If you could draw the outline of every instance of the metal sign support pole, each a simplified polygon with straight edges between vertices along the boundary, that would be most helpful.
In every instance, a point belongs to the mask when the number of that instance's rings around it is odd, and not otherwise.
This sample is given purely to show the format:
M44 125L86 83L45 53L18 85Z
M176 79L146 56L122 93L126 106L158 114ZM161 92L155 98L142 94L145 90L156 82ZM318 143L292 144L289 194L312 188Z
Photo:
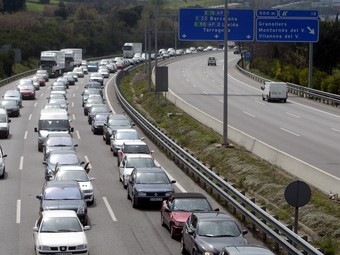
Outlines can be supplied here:
M308 88L312 88L312 82L313 66L313 44L311 41L309 44L309 71L308 84Z
M224 71L224 96L223 117L223 146L225 147L229 147L228 138L228 0L225 0L224 15Z

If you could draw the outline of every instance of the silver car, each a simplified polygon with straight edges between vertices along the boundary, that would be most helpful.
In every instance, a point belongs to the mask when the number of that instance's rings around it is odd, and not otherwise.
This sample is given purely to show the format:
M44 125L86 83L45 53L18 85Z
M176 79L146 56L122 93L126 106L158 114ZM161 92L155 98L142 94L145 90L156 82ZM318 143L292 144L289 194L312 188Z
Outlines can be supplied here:
M5 175L5 159L3 158L7 157L7 155L3 153L3 150L0 144L0 178L3 179Z

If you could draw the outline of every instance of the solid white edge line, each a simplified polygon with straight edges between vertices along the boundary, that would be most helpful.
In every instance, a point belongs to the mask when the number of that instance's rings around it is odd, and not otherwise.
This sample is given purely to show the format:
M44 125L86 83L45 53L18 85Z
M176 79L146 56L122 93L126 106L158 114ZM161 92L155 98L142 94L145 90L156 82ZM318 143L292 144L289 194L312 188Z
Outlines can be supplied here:
M21 212L21 201L19 198L17 201L16 216L16 223L18 224L20 223L20 219L21 215L20 216Z
M112 220L113 221L117 221L117 219L114 213L113 212L113 211L106 197L102 197L102 198L109 213Z
M21 156L19 166L19 170L22 170L23 168L23 166L24 156Z
M107 88L108 90L108 85L111 81L112 79L116 77L116 75L114 75L106 82L105 89L105 94L107 99L107 103L109 106L112 112L112 113L116 113L115 112L110 102L110 100L108 100L107 93L108 95Z
M300 136L300 135L291 131L284 128L279 128L282 130L286 132L296 136Z

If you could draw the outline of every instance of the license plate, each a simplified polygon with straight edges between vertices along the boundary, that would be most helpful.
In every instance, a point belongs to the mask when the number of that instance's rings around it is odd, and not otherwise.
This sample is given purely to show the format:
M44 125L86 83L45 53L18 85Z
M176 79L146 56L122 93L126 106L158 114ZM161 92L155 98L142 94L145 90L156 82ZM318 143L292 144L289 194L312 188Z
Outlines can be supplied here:
M162 201L164 199L160 198L150 198L150 201Z

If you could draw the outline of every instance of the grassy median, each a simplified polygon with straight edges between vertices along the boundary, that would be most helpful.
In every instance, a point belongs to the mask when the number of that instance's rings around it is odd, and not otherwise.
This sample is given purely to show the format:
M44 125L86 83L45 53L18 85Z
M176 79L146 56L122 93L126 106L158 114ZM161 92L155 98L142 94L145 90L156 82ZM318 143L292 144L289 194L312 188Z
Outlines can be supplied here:
M139 68L124 77L121 83L121 92L129 102L153 123L164 130L169 136L174 138L181 145L186 148L202 162L224 177L241 191L245 191L248 198L255 198L257 204L265 206L268 212L279 217L280 221L286 224L294 225L294 209L285 202L284 191L287 185L297 179L284 171L251 154L243 148L236 145L232 148L221 147L222 136L197 121L168 101L163 95L148 91L148 82L143 68ZM340 201L330 200L327 195L312 188L312 197L310 203L299 209L299 235L307 235L309 239L315 246L323 248L326 255L340 254Z

